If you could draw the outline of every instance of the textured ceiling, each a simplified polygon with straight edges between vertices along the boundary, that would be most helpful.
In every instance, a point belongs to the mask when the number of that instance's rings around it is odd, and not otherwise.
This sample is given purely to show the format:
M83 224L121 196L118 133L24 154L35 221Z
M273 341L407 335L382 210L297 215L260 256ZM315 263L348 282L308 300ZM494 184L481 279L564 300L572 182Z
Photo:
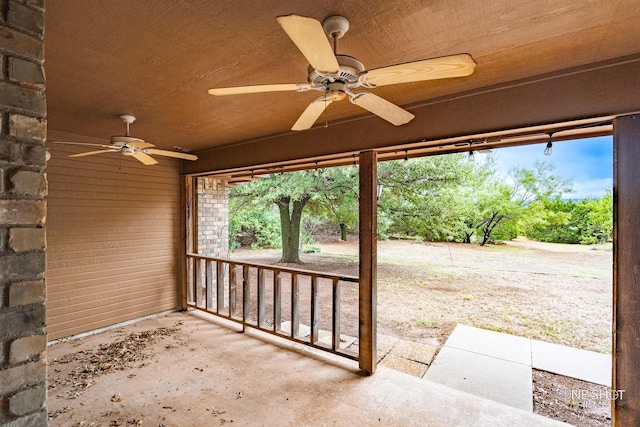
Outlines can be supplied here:
M239 85L306 82L307 62L276 22L276 16L294 13L322 20L337 13L348 18L352 27L339 43L338 52L357 57L367 69L422 59L459 53L470 53L479 65L471 77L387 86L373 91L400 106L633 54L640 52L640 3L636 0L564 0L510 1L444 0L288 1L90 0L47 1L45 42L47 86L48 124L50 131L104 139L123 132L124 126L117 117L121 112L137 116L131 133L162 148L185 147L194 151L287 132L316 94L290 92L214 97L206 93L209 88ZM332 104L320 121L331 122L369 113L346 101Z

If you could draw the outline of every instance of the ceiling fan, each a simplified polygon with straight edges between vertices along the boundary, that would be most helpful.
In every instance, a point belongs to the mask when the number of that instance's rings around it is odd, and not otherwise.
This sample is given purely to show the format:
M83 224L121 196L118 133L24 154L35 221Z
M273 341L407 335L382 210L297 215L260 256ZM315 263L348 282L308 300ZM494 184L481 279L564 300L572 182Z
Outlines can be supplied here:
M77 145L99 147L103 149L69 155L69 157L82 157L99 154L115 152L119 152L124 155L133 157L137 160L146 165L153 165L159 163L150 155L156 155L194 161L198 159L196 155L181 152L162 150L153 148L155 145L138 138L130 136L129 130L130 124L135 121L135 117L131 115L123 115L118 116L126 125L126 132L124 136L112 136L110 139L112 145L79 142L63 141L51 141L56 143Z
M274 84L209 89L208 93L218 96L283 91L293 91L304 92L310 90L320 91L324 94L312 101L293 126L292 130L299 131L311 128L330 103L348 98L353 103L397 126L405 124L412 120L415 116L404 109L368 91L354 91L359 88L371 89L380 86L419 81L467 76L473 73L476 64L470 54L459 54L416 61L369 70L365 70L364 66L357 58L337 53L337 41L349 30L349 21L341 16L329 16L322 24L316 19L292 14L277 17L277 21L309 62L308 83ZM329 42L327 36L333 40L333 49Z

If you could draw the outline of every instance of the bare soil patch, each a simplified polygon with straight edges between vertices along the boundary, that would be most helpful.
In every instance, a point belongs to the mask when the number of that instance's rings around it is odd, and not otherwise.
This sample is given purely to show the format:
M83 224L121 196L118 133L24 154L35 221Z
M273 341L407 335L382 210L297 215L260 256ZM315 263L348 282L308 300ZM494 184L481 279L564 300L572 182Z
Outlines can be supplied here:
M378 333L441 347L458 323L603 353L611 353L612 303L612 253L584 246L550 244L519 239L500 245L481 246L455 243L424 243L396 240L378 242ZM324 242L319 253L301 255L306 270L358 275L358 243L355 237L352 241ZM592 408L570 405L552 405L550 399L557 399L556 395L539 392L534 400L535 411L553 418L581 425L609 425L610 408L599 408L595 416ZM231 259L275 265L281 256L279 250L255 250L240 249L230 254ZM569 389L589 390L595 385L557 376L550 380L545 375L537 375L538 389L551 390L546 382L564 385Z
M607 387L553 374L548 372L533 370L534 412L541 415L581 427L592 427L611 426L611 392Z

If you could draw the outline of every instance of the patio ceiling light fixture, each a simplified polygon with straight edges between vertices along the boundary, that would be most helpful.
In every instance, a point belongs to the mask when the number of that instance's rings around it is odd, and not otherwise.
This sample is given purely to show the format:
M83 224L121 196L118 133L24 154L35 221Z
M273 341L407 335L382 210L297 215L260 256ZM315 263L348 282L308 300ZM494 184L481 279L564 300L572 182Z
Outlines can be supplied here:
M544 155L549 156L552 154L552 141L551 141L553 134L553 132L548 132L549 140L544 151Z
M377 181L377 199L379 199L381 197L384 185L382 181L378 180Z

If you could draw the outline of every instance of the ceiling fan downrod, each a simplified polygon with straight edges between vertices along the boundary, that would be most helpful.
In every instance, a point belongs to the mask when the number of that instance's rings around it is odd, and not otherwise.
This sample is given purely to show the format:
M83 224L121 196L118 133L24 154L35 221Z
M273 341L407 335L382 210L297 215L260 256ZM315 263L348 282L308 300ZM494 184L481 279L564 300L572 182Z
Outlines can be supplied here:
M329 16L324 20L322 25L325 32L333 41L333 50L334 54L337 54L338 39L342 38L349 29L349 21L345 18L341 16Z
M134 122L136 118L135 117L135 116L123 114L118 116L126 125L126 131L125 136L129 137L130 135L130 124Z

